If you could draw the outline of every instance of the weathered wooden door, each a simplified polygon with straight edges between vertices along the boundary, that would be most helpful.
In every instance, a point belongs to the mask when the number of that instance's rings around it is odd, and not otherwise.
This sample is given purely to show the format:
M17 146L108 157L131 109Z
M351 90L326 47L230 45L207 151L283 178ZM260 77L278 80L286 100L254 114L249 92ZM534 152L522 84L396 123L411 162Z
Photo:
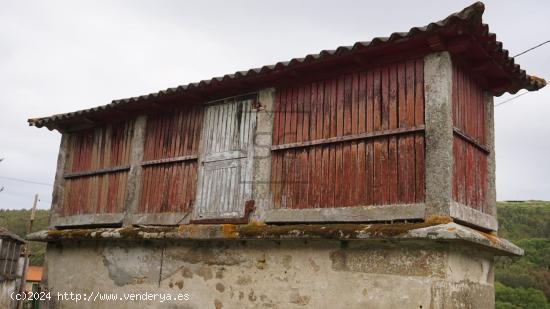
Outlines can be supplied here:
M245 201L251 199L252 189L251 179L253 164L253 138L256 121L256 114L253 108L253 98L241 98L228 100L207 106L205 114L205 125L202 138L202 151L199 181L194 220L209 219L238 218L244 216Z

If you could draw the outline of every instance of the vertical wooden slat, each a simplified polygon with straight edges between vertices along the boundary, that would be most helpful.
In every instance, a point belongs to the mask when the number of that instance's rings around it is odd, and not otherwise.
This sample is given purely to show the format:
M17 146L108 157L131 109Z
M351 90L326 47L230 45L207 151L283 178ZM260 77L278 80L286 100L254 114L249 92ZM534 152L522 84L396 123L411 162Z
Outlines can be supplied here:
M398 203L398 169L400 161L398 159L398 137L394 136L389 138L388 145L388 186L389 194L387 202L390 203ZM389 129L396 129L398 126L398 102L397 65L392 65L389 69L388 103L389 121Z
M343 204L345 183L343 182L344 178L344 170L343 153L345 146L342 144L337 144L332 148L335 152L335 180L333 184L334 196L334 207L341 207ZM332 102L336 104L336 136L340 137L344 135L344 124L345 120L344 116L345 92L345 77L343 76L338 78L337 83L337 87L335 100Z
M273 118L272 137L272 145L279 145L279 138L281 129L280 125L281 113L281 104L280 100L281 95L281 91L277 90L279 91L275 91L274 98L274 104L272 108Z
M295 198L294 194L295 190L295 167L296 163L295 159L296 155L294 150L289 152L288 156L287 175L287 181L288 185L286 197L286 202L289 208L294 208L294 202ZM285 138L286 143L290 143L295 142L296 126L296 105L294 101L294 95L296 90L294 88L290 88L287 94L287 105L289 109L289 114L287 118L289 122L287 124L288 128L287 135Z
M414 151L415 145L415 140L414 135L406 135L402 137L405 141L405 148L406 154L404 163L407 168L404 177L407 177L406 185L407 183L407 189L403 198L403 203L412 203L415 199L415 155ZM415 105L417 82L415 79L415 60L408 60L406 66L406 90L407 112L407 126L414 126L416 117L415 109Z
M332 207L334 200L334 180L335 172L334 149L329 146L326 147L322 147L322 165L323 173L321 181L322 203L321 201L322 207ZM336 133L336 117L335 106L333 96L336 97L336 82L332 80L328 80L325 82L324 101L323 138L329 138L334 133Z
M274 109L275 115L278 121L277 131L273 130L273 135L275 139L273 145L280 145L283 141L284 123L285 119L284 110L284 91L277 90L275 97L275 105ZM283 184L282 186L283 174L283 162L281 154L276 154L272 158L276 159L275 160L274 164L271 165L275 167L275 172L272 177L272 181L274 181L274 185L275 191L271 193L273 193L275 207L281 207L282 192ZM274 127L275 129L275 122Z
M322 100L323 90L322 83L315 82L311 84L308 103L309 117L309 129L308 140L316 139L322 128L321 126L322 122L322 107L323 109ZM321 161L322 159L320 154L315 147L313 147L308 150L308 165L309 173L307 182L308 200L306 207L319 207L319 175L321 172Z
M385 138L381 138L379 141L381 145L380 162L380 192L381 194L379 202L381 204L386 204L389 200L390 187L389 184L389 139ZM382 69L381 82L381 113L382 111L381 120L381 128L384 130L389 128L389 110L390 112L389 103L389 67L385 67Z
M296 208L304 208L304 182L303 176L304 170L307 170L306 166L307 166L306 162L304 159L305 153L305 149L298 149L295 154L296 156L296 169L294 170L295 174L295 185L293 186L295 190L294 195L294 199L293 203ZM299 87L295 89L294 102L293 104L296 106L296 135L295 142L302 142L304 139L303 133L304 121L304 91L303 87Z
M353 206L361 204L361 194L365 190L357 187L360 181L358 177L360 176L359 163L359 141L354 141L351 146L350 181L351 184L350 189L350 198L348 206ZM354 73L352 77L352 106L351 117L352 125L351 134L358 134L359 132L360 113L359 108L360 84L360 73ZM364 115L362 115L362 120L364 121ZM364 127L364 122L363 123L363 129Z
M342 169L341 195L340 202L336 205L345 206L349 206L351 203L351 187L353 184L352 180L351 159L351 143L347 142L341 144L342 152ZM343 135L347 135L351 134L352 124L352 118L351 114L352 110L352 75L346 75L344 81L343 98L341 98L343 101Z
M313 168L312 163L313 155L312 157L311 149L302 149L305 169L302 180L303 180L303 184L302 189L304 202L302 207L307 208L311 203L312 196L310 188L311 187L312 169ZM304 92L304 106L303 110L304 114L303 120L304 118L303 131L302 136L304 141L310 140L311 126L311 102L313 90L311 85L306 85Z
M315 147L315 162L316 160L315 184L314 186L316 194L315 195L315 206L319 208L323 207L323 193L321 185L323 177L325 173L326 165L323 165L324 163L323 155L324 151L321 147ZM316 123L316 127L314 139L321 139L323 136L323 131L326 126L326 123L324 123L324 118L326 109L325 100L325 82L317 82L317 102Z
M378 138L373 141L373 162L374 166L373 175L374 178L373 183L373 204L383 204L383 190L382 169L383 167L382 160L386 160L382 156L383 141ZM374 131L378 131L383 129L382 124L382 110L381 79L381 71L375 69L373 76L373 94L374 116Z

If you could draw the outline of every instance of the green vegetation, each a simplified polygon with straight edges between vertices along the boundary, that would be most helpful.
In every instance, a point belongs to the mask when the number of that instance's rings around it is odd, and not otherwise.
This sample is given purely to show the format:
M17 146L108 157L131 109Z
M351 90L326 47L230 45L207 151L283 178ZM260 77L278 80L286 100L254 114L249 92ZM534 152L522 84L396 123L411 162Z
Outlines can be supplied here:
M5 228L14 233L22 237L24 237L27 233L31 210L6 210L0 209L0 226ZM44 255L46 247L45 243L29 242L31 256L29 261L30 265L42 265L44 260ZM33 232L47 228L48 224L49 210L36 210L35 219L33 225Z
M495 272L496 308L500 309L523 308L533 308L550 309L550 267L550 202L532 201L525 202L498 202L499 235L511 241L525 250L525 255L520 258L500 257L496 259L496 267Z
M542 309L550 309L550 260L550 202L529 201L525 202L498 202L499 235L515 243L525 250L525 255L520 258L500 257L496 259L495 279L496 301L496 308L501 309L533 308ZM26 235L30 210L0 210L0 225L21 236ZM42 265L46 245L42 243L31 242L31 265ZM33 229L35 231L47 228L48 211L38 209Z
M514 288L508 287L498 282L495 283L496 303L496 308L501 309L513 309L517 308L528 309L545 309L550 307L543 293L539 290L531 288Z
M499 236L514 241L532 238L543 238L548 239L550 236L550 202L540 201L527 201L523 202L499 202L497 213L499 221Z

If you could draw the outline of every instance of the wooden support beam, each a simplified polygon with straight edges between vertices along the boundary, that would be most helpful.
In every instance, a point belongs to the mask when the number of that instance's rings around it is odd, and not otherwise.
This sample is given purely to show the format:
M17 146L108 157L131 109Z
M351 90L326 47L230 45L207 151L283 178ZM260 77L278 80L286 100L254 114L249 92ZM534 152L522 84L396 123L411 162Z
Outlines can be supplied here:
M453 127L453 133L458 136L463 140L480 150L486 154L488 154L491 152L489 148L481 143L475 139L471 137L457 127Z
M357 134L343 136L324 139L321 139L303 142L291 143L271 146L271 150L274 151L295 148L306 147L336 143L358 140L363 139L369 139L381 137L386 137L396 135L410 134L424 131L424 125L410 128L402 128L372 132Z
M128 164L123 166L116 166L114 167L95 170L87 171L76 172L66 173L63 176L65 179L81 177L92 176L103 174L118 172L123 171L127 171L131 168Z
M196 155L188 155L186 156L182 156L170 158L164 158L162 159L145 161L141 163L140 162L141 166L147 166L161 164L180 162L191 160L195 160L199 157Z

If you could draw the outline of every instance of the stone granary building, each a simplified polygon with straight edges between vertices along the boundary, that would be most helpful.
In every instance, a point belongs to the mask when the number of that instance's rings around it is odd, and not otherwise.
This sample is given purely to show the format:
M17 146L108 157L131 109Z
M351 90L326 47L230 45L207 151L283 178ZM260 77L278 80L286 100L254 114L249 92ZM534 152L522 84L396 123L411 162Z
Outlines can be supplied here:
M486 308L494 307L493 256L523 254L521 249L497 236L493 107L493 97L523 89L535 92L547 83L521 70L482 20L484 4L477 3L438 22L333 50L128 99L85 110L29 120L30 125L58 130L62 135L53 199L50 229L31 234L28 239L48 242L44 280L52 292L105 293L187 293L189 300L162 303L152 300L116 302L116 308L156 307L181 308ZM99 300L88 302L61 301L62 308L101 308L109 305Z

